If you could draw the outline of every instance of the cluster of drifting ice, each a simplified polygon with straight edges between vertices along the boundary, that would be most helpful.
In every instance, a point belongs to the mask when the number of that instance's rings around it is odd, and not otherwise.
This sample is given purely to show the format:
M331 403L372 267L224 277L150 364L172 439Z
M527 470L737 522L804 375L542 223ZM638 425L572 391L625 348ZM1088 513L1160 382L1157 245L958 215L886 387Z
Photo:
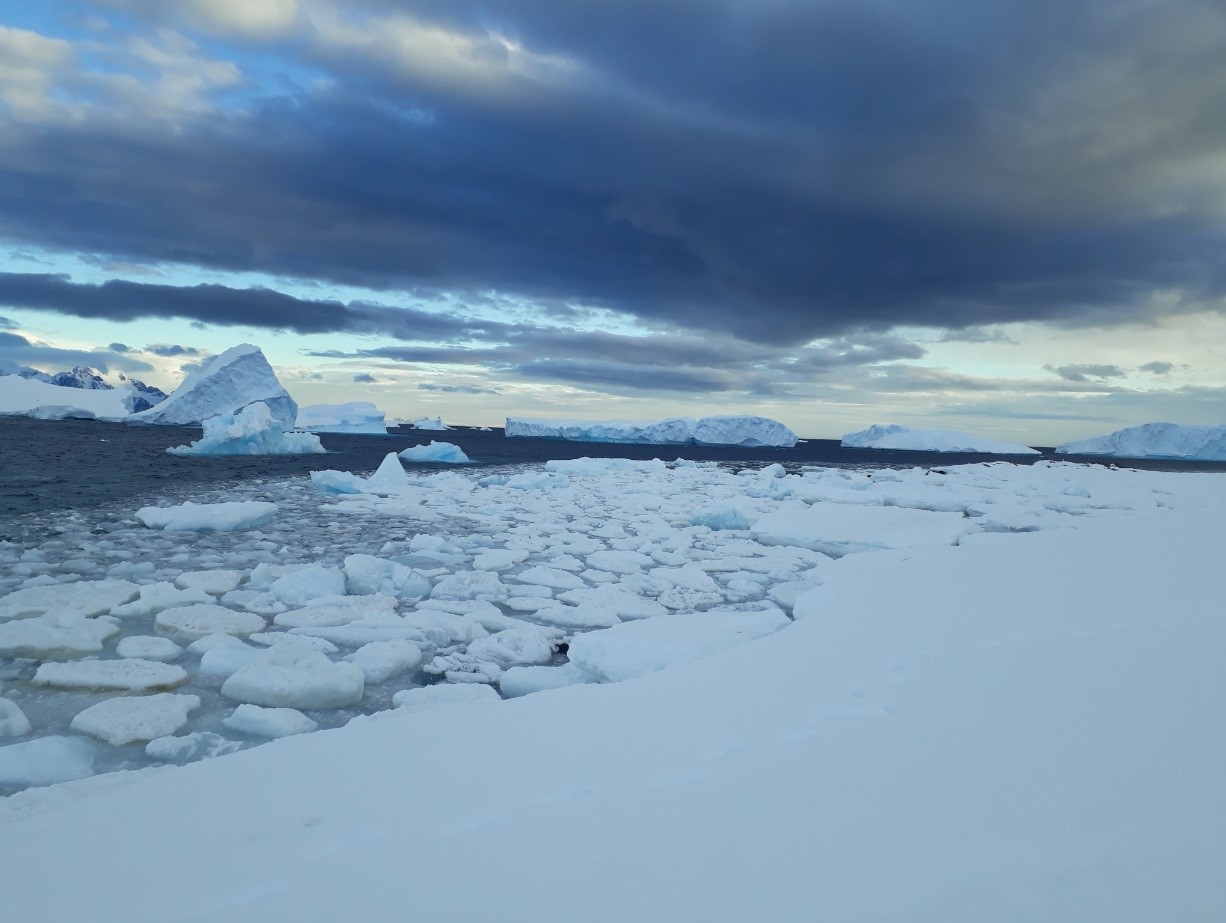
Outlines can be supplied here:
M1063 443L1054 450L1059 454L1099 455L1126 458L1152 458L1215 461L1226 461L1226 426L1197 426L1166 423L1151 423L1124 429L1103 436Z
M167 454L183 456L230 455L317 454L326 452L317 435L307 432L287 431L284 423L275 417L267 404L261 401L247 405L235 413L211 417L202 421L203 437L187 446L167 448Z
M250 404L261 402L267 405L272 417L289 430L297 420L297 405L277 379L273 370L258 347L242 343L214 357L188 376L166 399L153 407L128 418L134 422L186 425L200 423L210 418L237 413Z
M793 447L798 440L796 434L779 422L765 417L748 415L723 415L699 418L672 418L659 421L638 422L628 421L563 421L507 417L505 436L560 439L572 441L672 445L726 445L750 447Z
M399 453L399 457L411 462L431 462L457 464L469 463L470 459L459 447L451 443L431 441L428 445L420 445L407 448Z
M417 710L633 677L728 650L830 606L822 587L832 569L858 557L948 547L986 533L1049 530L1081 521L1089 513L1158 508L1154 495L1132 491L1129 473L1042 463L1019 476L1010 465L971 466L950 472L813 470L790 474L778 465L738 472L715 465L582 458L508 470L410 475L393 452L370 478L336 470L258 490L266 499L141 508L132 520L64 523L64 536L34 547L0 543L0 657L10 658L0 715L0 786L17 787L47 779L46 753L59 752L74 776L137 761L199 759L314 726L330 727L394 706ZM167 695L155 705L116 704L79 716L114 695ZM64 743L74 731L92 736L87 749Z
M341 433L386 435L385 413L370 402L357 401L339 404L319 404L299 407L296 428L315 433Z
M985 438L957 431L922 429L915 429L895 424L884 425L878 424L861 431L844 435L841 442L843 447L959 453L977 453L1003 455L1034 455L1042 453L1028 446Z

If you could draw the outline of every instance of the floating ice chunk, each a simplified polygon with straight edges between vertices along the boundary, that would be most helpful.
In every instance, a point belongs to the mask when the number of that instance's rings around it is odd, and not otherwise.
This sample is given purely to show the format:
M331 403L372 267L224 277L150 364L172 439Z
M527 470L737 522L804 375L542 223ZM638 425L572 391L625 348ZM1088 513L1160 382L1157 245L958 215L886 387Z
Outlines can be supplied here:
M386 435L385 413L377 408L374 403L363 401L355 401L339 404L317 404L299 407L296 424L298 429L318 433L340 433Z
M392 699L393 705L396 709L408 712L416 712L439 707L462 706L497 701L501 698L497 692L488 685L466 683L468 684L440 684L405 690L395 693Z
M570 480L566 475L552 474L545 472L526 472L508 477L502 486L512 489L528 490L537 489L554 489L570 486Z
M314 600L311 605L279 614L274 617L274 623L279 627L292 628L317 626L324 627L345 625L374 614L393 613L396 607L396 599L385 595L364 595L322 600Z
M411 483L395 451L386 455L381 463L374 473L366 479L363 489L384 490L393 490L410 486Z
M430 598L441 599L480 599L492 602L500 602L508 597L508 592L496 573L488 571L460 571L443 578L432 589Z
M252 403L261 402L268 407L273 417L287 427L293 427L297 414L297 405L281 385L261 351L253 345L242 344L231 348L207 361L200 369L189 374L179 386L163 401L148 410L133 415L128 419L137 422L178 425L198 423L218 415L233 414Z
M662 474L666 466L658 460L646 461L617 458L601 458L584 457L577 459L551 460L544 465L547 471L576 476L600 476L612 473L635 472L649 472L655 474Z
M419 608L403 616L403 624L413 627L423 636L438 646L460 643L469 643L490 634L474 616L424 608Z
M30 732L32 727L27 717L17 704L6 698L0 697L0 737L25 735Z
M636 551L626 550L599 550L587 556L586 562L589 566L616 574L622 575L641 572L645 568L653 566L655 562L650 556Z
M607 628L620 623L620 618L610 610L587 606L579 607L562 605L551 601L532 611L531 618L543 624L568 631L584 631L600 628Z
M492 663L503 669L518 665L535 665L549 663L554 653L551 635L539 629L526 626L506 630L475 640L469 644L466 653L477 660Z
M315 730L318 726L316 722L296 709L283 707L267 708L249 704L241 704L235 708L232 714L223 720L223 724L232 730L255 736L270 738L278 738Z
M554 568L542 566L536 566L521 572L514 576L515 580L528 584L549 587L555 589L570 590L584 588L586 585L580 577L572 573Z
M317 436L312 433L295 431L283 421L276 419L266 403L255 402L232 414L223 414L205 419L202 423L203 438L189 444L166 449L167 454L179 456L320 454L326 451Z
M750 528L750 521L741 510L731 505L712 505L696 511L690 516L690 525L695 526L704 526L714 531L727 530L746 530Z
M220 735L212 732L197 732L181 736L170 736L160 737L150 741L145 748L146 756L152 759L175 762L190 762L238 751L245 746L242 742L228 740Z
M415 429L429 431L445 431L453 429L444 423L439 416L431 418L424 417L411 421L409 425Z
M458 464L465 464L471 461L461 448L451 443L431 441L428 445L420 445L407 448L399 453L399 457L407 461L416 462L428 462Z
M330 470L309 472L312 484L315 488L329 493L344 494L361 494L367 483L367 480L349 472Z
M300 606L309 601L323 597L337 597L346 595L345 578L338 569L319 565L312 565L276 579L271 585L270 590L276 600L288 606Z
M214 604L198 604L190 606L164 610L156 616L155 621L157 628L178 639L190 642L217 633L244 636L263 630L267 624L262 616L249 612L239 612Z
M187 723L189 713L200 707L200 698L195 695L162 693L146 696L122 696L100 702L78 713L73 719L70 726L74 730L90 734L116 747L137 741L147 741L172 734Z
M57 614L69 613L84 616L93 616L106 613L113 607L134 599L141 589L138 585L127 580L106 579L93 581L79 581L32 586L16 590L0 599L0 619L26 618L50 613Z
M330 661L326 655L285 645L278 645L268 650L258 658L232 675L221 687L222 694L237 701L266 706L308 709L334 709L356 704L363 696L365 679L362 669L351 663Z
M508 570L517 564L527 559L528 552L518 549L496 549L476 555L472 566L477 570L492 571L499 572Z
M338 653L339 648L325 639L312 637L304 635L295 635L285 632L265 632L250 636L249 640L255 644L270 647L281 645L289 645L311 650L326 654Z
M719 587L708 573L695 565L690 564L680 567L655 567L649 573L650 577L660 580L665 581L673 587L686 589L704 593L718 593Z
M126 659L78 661L61 663L45 663L39 666L30 682L36 686L99 691L119 690L128 691L163 690L178 686L187 681L188 673L181 666L127 657Z
M432 588L430 580L423 574L400 563L365 554L354 554L346 557L344 561L345 583L349 593L355 595L366 595L385 594L402 599L419 599L429 595Z
M84 656L99 652L106 640L121 632L115 620L109 617L87 618L74 614L49 614L0 624L0 656L48 659L64 659Z
M638 677L677 663L698 659L773 633L791 624L786 615L775 606L751 611L718 610L680 613L653 619L625 623L611 628L578 635L572 641L567 655L571 662L599 681L614 682Z
M362 617L347 624L335 626L311 625L291 628L289 633L294 636L311 637L324 639L339 645L358 646L377 641L407 640L446 644L450 642L445 638L440 642L428 637L418 626L408 623L401 617L389 612L379 612Z
M122 618L154 615L164 609L202 603L213 603L213 598L201 589L181 589L169 582L160 582L140 587L139 599L112 608L110 614Z
M960 453L979 453L1003 455L1038 455L1039 451L1024 445L985 438L961 432L948 430L914 429L896 424L882 425L878 424L861 431L844 435L841 442L843 447Z
M221 532L246 529L260 526L272 519L278 508L274 503L258 501L236 501L208 504L199 504L188 501L177 506L167 507L146 507L138 510L135 516L145 527L169 531Z
M85 778L92 775L94 759L97 752L96 745L86 739L78 737L51 736L0 747L0 785L13 786L41 786Z
M216 678L227 678L265 653L265 649L244 643L233 638L231 643L219 644L202 653L199 668L200 675Z
M819 502L808 508L771 513L756 522L751 530L760 543L767 545L789 545L807 548L835 557L850 553L887 548L899 548L920 545L951 545L976 528L971 521L956 513L933 512L893 507L859 506Z
M581 669L570 662L559 666L518 666L510 668L502 674L499 684L502 695L508 698L518 697L549 689L553 689L593 682L592 678Z
M559 600L585 610L593 610L610 614L621 620L631 620L655 617L667 614L667 609L656 600L645 598L626 591L613 584L604 584L596 587L573 590L560 594Z
M1123 429L1101 436L1067 442L1056 447L1055 452L1059 454L1096 455L1127 458L1160 458L1211 461L1226 461L1226 426L1196 426L1157 422Z
M167 638L154 636L130 636L119 641L116 650L120 657L133 658L166 662L176 660L182 653L182 648L171 640Z
M216 647L225 646L242 646L243 642L238 638L232 635L219 632L206 635L191 642L186 649L188 653L199 657Z
M236 570L218 569L187 572L180 575L173 582L182 589L197 589L214 596L221 596L237 588L242 582L244 575L242 571Z
M394 676L417 669L421 666L423 659L422 650L409 640L373 642L365 645L344 659L356 665L363 671L367 684L375 685L384 682Z

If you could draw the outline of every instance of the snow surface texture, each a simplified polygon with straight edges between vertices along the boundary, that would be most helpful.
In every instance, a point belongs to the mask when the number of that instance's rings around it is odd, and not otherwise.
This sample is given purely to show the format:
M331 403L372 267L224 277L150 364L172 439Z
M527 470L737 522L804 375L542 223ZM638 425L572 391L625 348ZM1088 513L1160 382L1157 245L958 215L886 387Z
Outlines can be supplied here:
M1003 455L1031 455L1042 454L1033 448L1017 444L985 438L957 431L943 430L915 429L896 424L882 425L878 424L861 431L844 435L841 442L843 447L961 453L979 453Z
M699 418L674 418L658 421L641 422L625 421L565 421L507 417L505 436L560 439L572 441L672 445L702 444L753 447L793 447L798 440L796 434L779 422L765 417L746 415L727 415Z
M99 390L59 386L15 375L1 375L0 380L0 415L23 415L46 419L62 419L78 417L106 419L122 419L129 415L128 402L133 393L127 389Z
M181 456L313 454L326 452L317 435L307 432L288 431L283 422L275 418L267 403L257 400L233 414L224 414L203 420L203 437L189 445L168 448L166 453Z
M1117 471L1058 463L969 465L944 472L813 470L799 474L588 462L550 466L553 485L519 489L455 471L411 479L395 493L337 495L288 484L276 498L285 513L258 538L240 532L182 537L137 530L92 535L88 518L50 545L0 546L0 589L43 577L68 582L108 575L168 583L187 568L243 571L225 606L276 609L270 586L304 565L340 569L346 554L378 555L429 576L434 589L423 601L357 602L352 620L320 631L352 632L330 663L375 640L407 640L426 654L425 667L366 688L360 706L305 715L332 733L297 734L233 757L22 792L0 803L5 912L19 919L382 919L393 906L436 920L1220 920L1226 892L1220 871L1226 861L1226 752L1218 731L1226 701L1218 560L1226 535L1220 476ZM35 728L0 745L0 785L16 787L84 776L139 759L194 760L305 724L290 713L239 713L198 676L173 693L202 699L178 736L116 746L71 732L66 723L93 702L51 708L56 691L27 690L23 664L3 680ZM574 662L508 665L561 636L581 651L602 633L549 627L596 602L595 590L658 604L657 614L609 628L606 638L645 628L605 662L647 667L669 651L670 620L735 619L773 613L780 630L624 682L601 683ZM956 546L908 523L876 522L899 536L834 560L803 545L761 543L759 534L811 543L851 532L829 508L963 519ZM734 505L753 528L716 530L689 524L696 508ZM462 895L437 885L475 868L480 884ZM476 570L476 558L499 551L498 570ZM76 577L56 563L79 555L90 542ZM325 661L287 658L310 676ZM423 671L443 659L457 681ZM117 623L149 634L136 616Z
M428 445L419 445L408 448L399 453L399 457L407 461L416 462L433 462L438 463L461 464L469 463L470 459L459 447L451 443L431 441Z
M338 404L318 404L299 407L296 425L298 429L316 433L340 433L386 435L385 413L370 402L357 401Z
M1064 443L1054 450L1059 454L1099 455L1126 458L1155 458L1212 461L1226 461L1226 426L1197 426L1166 423L1151 423L1124 429L1107 435Z
M288 429L294 426L297 416L297 405L280 383L260 349L250 344L242 344L226 350L189 375L166 399L148 410L130 416L129 420L135 422L185 425L202 422L210 418L236 413L249 404L263 402L268 406L273 417Z

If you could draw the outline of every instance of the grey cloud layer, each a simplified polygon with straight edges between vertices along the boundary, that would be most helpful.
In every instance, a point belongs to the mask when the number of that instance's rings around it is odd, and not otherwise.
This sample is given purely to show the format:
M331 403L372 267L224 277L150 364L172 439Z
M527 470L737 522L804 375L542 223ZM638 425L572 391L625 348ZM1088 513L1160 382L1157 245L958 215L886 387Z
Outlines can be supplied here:
M1152 312L1152 292L1178 291L1180 309L1216 302L1226 291L1226 179L1209 167L1226 145L1226 8L1207 0L1019 0L988 5L957 1L651 3L646 0L489 0L480 7L440 2L350 4L348 32L330 19L290 14L256 28L227 21L223 5L127 3L128 11L175 27L204 29L241 68L256 74L277 66L331 77L308 89L263 88L211 115L182 114L176 131L100 113L29 128L15 123L0 154L0 238L99 253L121 262L171 260L230 270L255 270L371 287L478 293L495 290L543 301L603 306L659 322L775 346L902 324L957 328L1024 320L1108 323ZM304 332L365 331L411 340L439 316L393 308L287 298L275 292L221 293L207 285L159 302L117 280L84 300L45 282L40 307L91 317L177 316L218 323L252 323ZM395 43L418 27L450 29L457 41L414 53Z

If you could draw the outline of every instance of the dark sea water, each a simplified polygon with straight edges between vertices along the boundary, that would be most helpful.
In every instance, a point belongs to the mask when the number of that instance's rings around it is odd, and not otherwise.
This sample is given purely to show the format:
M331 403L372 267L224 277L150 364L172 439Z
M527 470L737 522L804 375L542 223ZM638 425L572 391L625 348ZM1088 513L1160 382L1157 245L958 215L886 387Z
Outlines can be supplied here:
M0 416L0 517L59 509L91 507L116 500L182 490L192 486L215 487L229 481L302 476L311 470L334 469L363 473L375 469L387 453L434 440L458 444L477 466L526 464L588 456L670 460L680 458L757 466L780 462L786 466L931 467L997 460L1026 464L1053 455L1048 451L1042 456L1006 456L843 449L836 440L804 440L792 449L700 446L663 446L572 442L546 439L506 438L500 428L488 432L466 427L439 433L401 428L386 436L321 434L327 455L178 457L165 454L165 449L200 438L200 427L144 426L83 420L49 421ZM1226 463L1120 462L1116 464L1164 470L1226 471ZM406 463L408 470L438 470L443 466ZM1057 456L1062 459L1101 464L1112 460Z

